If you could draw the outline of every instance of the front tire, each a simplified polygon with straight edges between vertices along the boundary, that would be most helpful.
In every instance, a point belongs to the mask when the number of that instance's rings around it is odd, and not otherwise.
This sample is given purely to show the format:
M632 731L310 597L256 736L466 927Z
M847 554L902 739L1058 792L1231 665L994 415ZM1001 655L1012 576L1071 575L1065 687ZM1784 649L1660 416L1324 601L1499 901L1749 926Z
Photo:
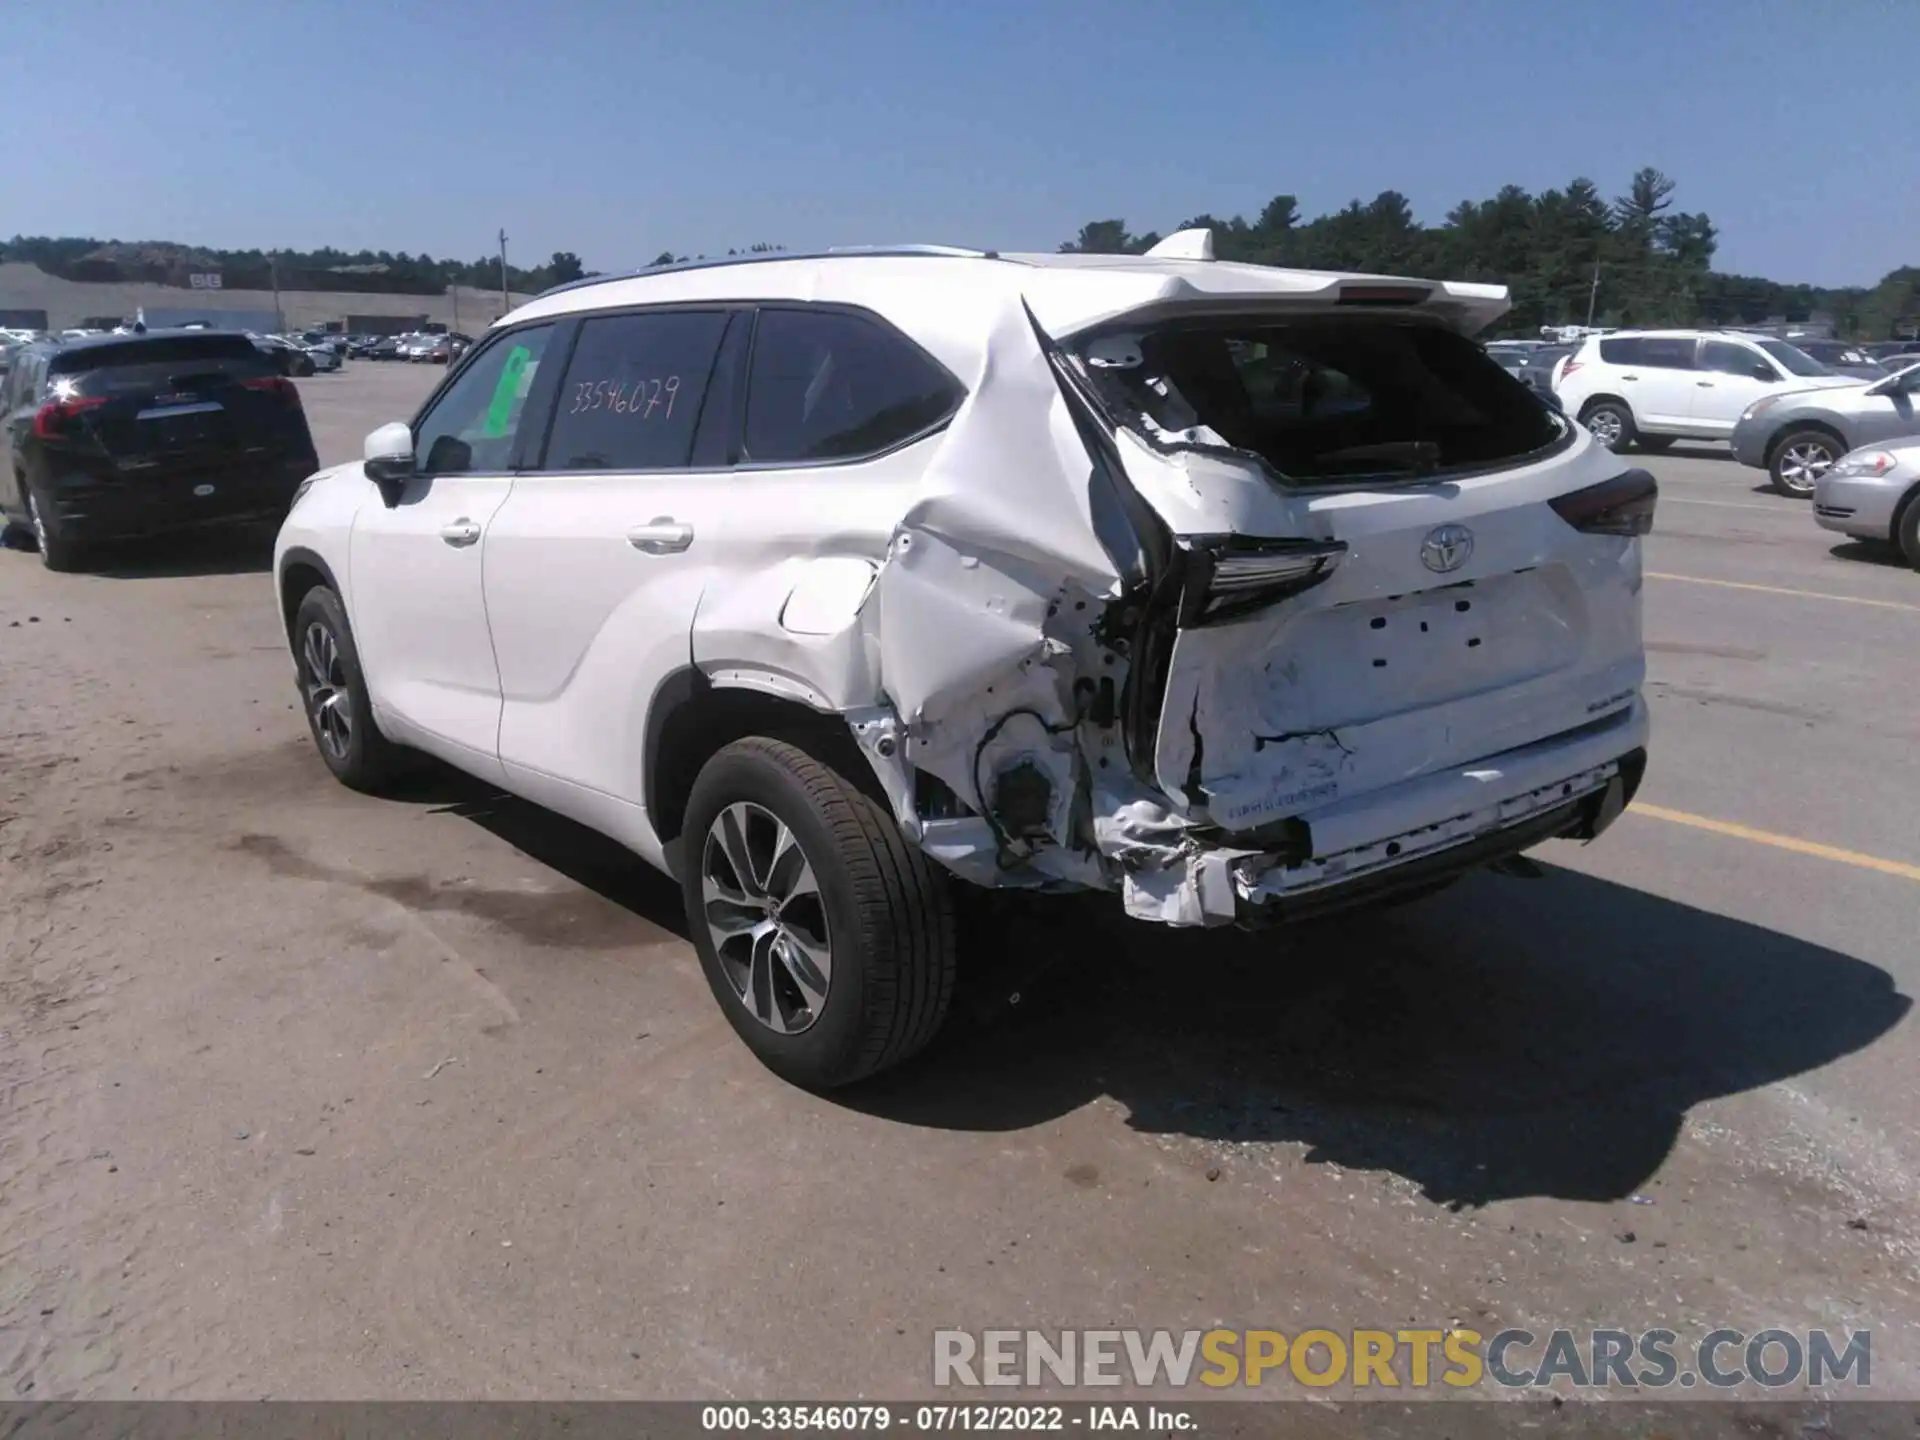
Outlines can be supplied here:
M1776 443L1769 461L1769 470L1773 487L1777 492L1792 498L1810 499L1820 478L1845 452L1842 443L1829 433L1818 430L1803 430L1787 434Z
M1895 540L1904 559L1915 571L1920 571L1920 493L1916 493L1906 501L1895 528Z
M695 946L710 987L737 1034L767 1067L797 1086L818 1091L848 1084L908 1060L935 1037L951 1003L957 960L953 902L946 877L902 835L888 811L828 764L788 742L753 736L725 747L706 764L695 782L684 824L683 896Z
M1598 442L1614 454L1624 452L1636 439L1636 429L1631 410L1623 401L1603 400L1589 405L1579 418Z
M369 695L344 607L334 590L317 585L302 600L295 616L292 637L302 708L322 760L340 783L365 793L381 793L406 767L407 752L380 733L372 713Z

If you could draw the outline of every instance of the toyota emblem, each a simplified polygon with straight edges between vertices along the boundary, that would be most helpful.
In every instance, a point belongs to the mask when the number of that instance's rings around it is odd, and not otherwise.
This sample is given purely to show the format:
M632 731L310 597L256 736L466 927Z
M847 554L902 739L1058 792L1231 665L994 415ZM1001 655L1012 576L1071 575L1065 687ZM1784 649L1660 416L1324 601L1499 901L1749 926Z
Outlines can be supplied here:
M1447 524L1435 528L1426 535L1420 547L1420 557L1426 568L1437 573L1450 573L1459 569L1471 557L1474 546L1473 532L1461 525Z

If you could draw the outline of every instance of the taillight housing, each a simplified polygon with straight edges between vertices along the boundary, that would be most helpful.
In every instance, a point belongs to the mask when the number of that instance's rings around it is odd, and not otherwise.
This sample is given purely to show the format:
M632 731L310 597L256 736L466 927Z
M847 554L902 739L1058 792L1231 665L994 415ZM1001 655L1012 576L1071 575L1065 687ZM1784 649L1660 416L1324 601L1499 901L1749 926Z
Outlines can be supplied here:
M1232 535L1211 537L1190 537L1178 542L1187 553L1180 619L1182 627L1220 623L1248 615L1312 588L1329 577L1348 551L1344 541L1269 538Z
M289 378L277 375L246 379L241 382L243 387L277 396L282 402L295 409L301 408L301 401L298 389Z
M1568 358L1559 372L1559 379L1563 380L1581 368L1582 362L1576 359Z
M62 439L68 425L82 413L105 403L104 397L72 398L46 402L36 411L33 422L33 433L38 439Z
M1549 503L1554 511L1573 528L1584 533L1624 536L1642 536L1651 532L1659 488L1655 477L1645 470L1635 469L1582 489L1553 498Z

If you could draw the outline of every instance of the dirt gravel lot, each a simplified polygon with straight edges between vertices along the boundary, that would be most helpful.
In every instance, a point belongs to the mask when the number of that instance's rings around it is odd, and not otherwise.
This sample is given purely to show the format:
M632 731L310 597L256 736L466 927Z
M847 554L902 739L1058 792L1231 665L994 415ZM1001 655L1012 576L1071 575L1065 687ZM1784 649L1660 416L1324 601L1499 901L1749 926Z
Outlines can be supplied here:
M572 825L446 773L384 802L338 788L308 747L260 547L204 545L120 556L107 575L53 576L25 552L0 553L0 1390L7 1397L912 1397L931 1393L931 1331L944 1327L1552 1327L1874 1329L1874 1393L1920 1398L1920 1050L1911 1016L1920 910L1920 576L1830 536L1719 453L1652 458L1665 490L1646 583L1656 737L1642 802L1596 846L1547 845L1542 879L1475 878L1412 908L1290 936L1189 936L1068 907L1004 936L937 1049L910 1070L829 1100L786 1089L751 1061L707 995L669 884ZM324 460L349 459L374 423L409 414L438 372L363 363L301 383Z

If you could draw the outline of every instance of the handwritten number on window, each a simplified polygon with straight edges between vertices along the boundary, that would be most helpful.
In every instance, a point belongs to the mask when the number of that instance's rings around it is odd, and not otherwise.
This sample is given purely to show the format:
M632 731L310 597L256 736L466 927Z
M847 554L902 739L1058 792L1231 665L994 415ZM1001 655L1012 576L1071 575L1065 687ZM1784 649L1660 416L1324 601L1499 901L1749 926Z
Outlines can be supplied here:
M643 420L659 415L663 419L671 419L681 381L678 375L635 380L629 393L627 384L608 380L575 382L571 403L567 413L573 415L606 409L618 414L636 415Z

